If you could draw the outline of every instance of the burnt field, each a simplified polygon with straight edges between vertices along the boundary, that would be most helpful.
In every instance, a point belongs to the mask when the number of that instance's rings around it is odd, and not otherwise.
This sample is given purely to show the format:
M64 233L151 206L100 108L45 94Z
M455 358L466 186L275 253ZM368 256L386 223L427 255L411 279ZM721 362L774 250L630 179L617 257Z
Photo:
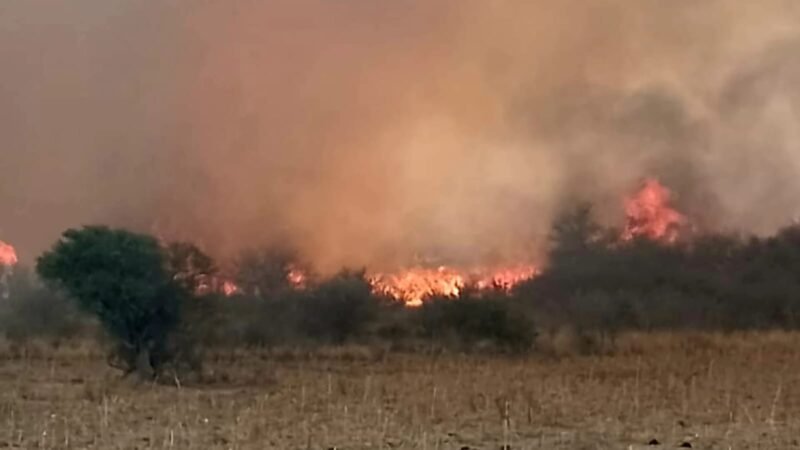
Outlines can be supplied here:
M125 379L106 365L104 353L92 344L3 343L0 352L0 448L197 449L499 449L590 449L657 448L646 444L658 441L661 448L770 449L797 447L800 428L799 334L771 332L724 335L687 333L629 334L620 337L613 352L588 356L551 353L516 356L398 353L365 346L326 347L307 351L283 349L218 351L209 356L201 379L183 380L179 387Z

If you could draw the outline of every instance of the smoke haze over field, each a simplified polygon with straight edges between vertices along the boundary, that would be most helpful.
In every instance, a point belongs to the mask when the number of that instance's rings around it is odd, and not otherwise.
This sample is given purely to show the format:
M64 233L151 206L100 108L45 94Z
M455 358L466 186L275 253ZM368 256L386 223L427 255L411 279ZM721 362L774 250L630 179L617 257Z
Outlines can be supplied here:
M647 176L656 176L673 190L682 211L699 225L768 234L800 213L800 58L800 5L795 0L737 1L584 0L488 1L479 0L195 1L73 0L6 0L0 3L0 238L16 245L22 259L31 260L67 227L99 222L126 226L195 241L220 255L233 255L245 244L290 243L325 271L347 265L387 266L406 261L415 250L434 251L460 258L516 258L526 243L539 244L557 210L577 198L594 200L604 221L621 221L621 198Z

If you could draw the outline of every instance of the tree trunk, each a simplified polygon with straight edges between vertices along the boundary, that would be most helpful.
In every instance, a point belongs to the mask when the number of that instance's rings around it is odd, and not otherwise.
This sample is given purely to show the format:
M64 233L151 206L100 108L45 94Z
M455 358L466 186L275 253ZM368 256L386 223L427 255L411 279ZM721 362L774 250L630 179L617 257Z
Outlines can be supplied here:
M148 348L144 346L139 352L137 356L136 363L136 371L139 377L144 380L151 380L154 378L155 374L154 368L152 366L150 360L150 352Z

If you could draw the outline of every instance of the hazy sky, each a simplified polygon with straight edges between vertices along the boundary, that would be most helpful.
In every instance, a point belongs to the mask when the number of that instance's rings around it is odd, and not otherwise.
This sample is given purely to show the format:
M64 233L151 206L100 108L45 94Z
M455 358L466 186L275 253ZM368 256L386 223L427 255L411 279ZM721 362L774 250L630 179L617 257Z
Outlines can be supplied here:
M557 211L578 198L594 200L603 219L613 223L621 218L621 198L647 176L656 176L674 189L680 208L699 225L768 234L800 213L800 57L800 3L794 0L741 1L697 0L395 0L280 1L2 0L0 14L0 239L16 245L22 259L29 261L68 227L91 223L110 223L196 241L220 256L233 255L244 246L277 243L293 245L325 271L344 264L382 266L404 263L414 251L436 252L456 258L518 258L536 248Z

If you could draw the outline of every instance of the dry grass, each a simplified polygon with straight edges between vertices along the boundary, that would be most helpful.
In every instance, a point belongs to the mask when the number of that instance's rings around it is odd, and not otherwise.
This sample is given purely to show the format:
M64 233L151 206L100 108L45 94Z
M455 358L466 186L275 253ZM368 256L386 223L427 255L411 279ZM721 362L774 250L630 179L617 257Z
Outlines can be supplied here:
M106 368L99 352L91 346L71 346L54 349L46 345L0 346L0 448L197 449L497 449L507 444L512 449L636 449L654 438L670 449L687 440L694 448L775 449L797 447L800 436L800 334L768 333L729 336L707 335L629 335L618 340L616 353L601 356L533 357L522 359L455 355L433 356L391 354L364 348L329 349L316 352L231 352L214 355L204 384L179 388L121 380L118 374Z

